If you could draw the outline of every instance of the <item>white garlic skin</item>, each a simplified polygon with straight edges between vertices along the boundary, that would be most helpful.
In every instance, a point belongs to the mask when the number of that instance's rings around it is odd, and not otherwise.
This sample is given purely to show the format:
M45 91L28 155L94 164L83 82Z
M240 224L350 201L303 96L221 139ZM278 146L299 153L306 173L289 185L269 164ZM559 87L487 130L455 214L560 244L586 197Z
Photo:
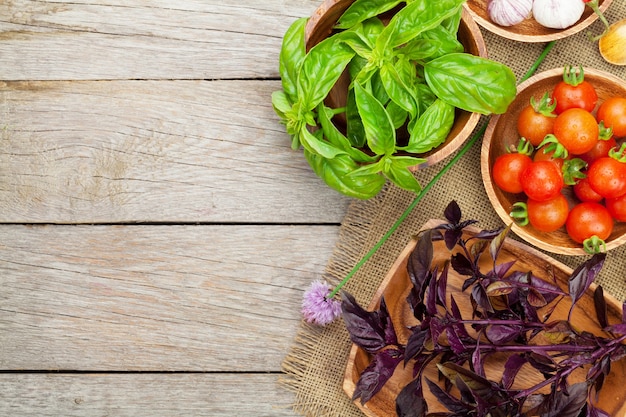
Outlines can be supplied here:
M534 18L538 23L545 27L556 29L565 29L575 24L581 17L585 9L585 3L581 0L534 0L532 10Z
M487 9L490 19L497 24L503 26L512 26L521 22L531 15L533 0L490 0L487 6Z

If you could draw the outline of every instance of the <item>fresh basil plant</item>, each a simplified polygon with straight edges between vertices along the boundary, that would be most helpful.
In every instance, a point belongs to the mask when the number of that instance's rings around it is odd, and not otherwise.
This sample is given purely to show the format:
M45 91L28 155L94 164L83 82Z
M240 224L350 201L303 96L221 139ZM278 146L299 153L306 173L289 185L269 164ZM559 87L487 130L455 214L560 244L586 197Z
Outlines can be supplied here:
M304 34L307 18L300 18L291 25L284 36L279 61L282 89L272 94L273 107L292 139L292 149L303 149L304 155L316 174L331 187L348 196L365 199L375 196L388 180L405 189L419 194L421 186L408 168L426 161L420 156L443 143L452 128L456 108L481 114L504 113L516 95L516 79L511 69L500 63L464 52L457 35L464 0L410 0L394 14L386 26L378 16L393 9L402 2L395 0L355 0L339 19L334 34L306 51ZM345 70L351 77L345 108L328 108L324 101ZM332 120L340 114L345 120L345 131L339 130ZM399 140L397 132L400 128L407 131L409 139Z

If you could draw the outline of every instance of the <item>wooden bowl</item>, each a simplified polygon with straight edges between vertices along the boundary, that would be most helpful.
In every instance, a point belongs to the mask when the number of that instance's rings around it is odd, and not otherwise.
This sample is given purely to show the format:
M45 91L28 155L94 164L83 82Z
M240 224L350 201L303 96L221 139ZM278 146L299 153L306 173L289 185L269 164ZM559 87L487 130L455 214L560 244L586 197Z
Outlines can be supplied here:
M410 333L408 326L417 324L406 301L411 285L407 270L407 261L416 244L414 239L408 244L391 268L374 296L368 308L370 311L378 308L382 296L384 296L390 315L401 342L405 343ZM572 270L567 266L524 244L507 238L499 257L499 262L515 261L515 269L525 271L532 270L536 277L552 282L552 272L557 284L567 292L567 282ZM387 417L396 416L395 407L395 398L406 383L412 380L412 368L400 365L390 380L370 401L363 406L358 399L355 403L367 417ZM612 364L610 373L605 381L597 403L612 416L626 416L626 391L620 386L626 375L626 361L621 360ZM588 291L577 303L572 318L580 330L587 330L595 334L601 334L600 326L596 319L593 297L594 285ZM371 361L371 356L354 344L351 349L342 387L348 396L352 397L360 374ZM467 294L460 291L465 278L456 274L451 267L448 278L448 297L453 296L457 300L463 316L469 318L472 313L470 303L461 301L467 299ZM621 323L622 305L615 298L605 294L607 305L607 316L610 324ZM498 358L492 357L486 367L487 375L491 378L498 379L502 372L506 358ZM441 265L450 258L450 253L442 241L434 243L434 252L433 265ZM515 382L527 387L544 379L540 376L530 371L518 374ZM430 412L448 411L430 393L429 389L425 387L424 393ZM555 319L566 319L571 304L562 301L551 316ZM425 375L434 382L438 380L435 365L431 364ZM586 374L586 370L571 375L571 383L584 380ZM439 220L430 220L423 226L425 230L443 223ZM466 231L473 236L478 229L470 227Z
M456 109L455 121L444 143L428 152L420 154L411 154L414 156L426 158L426 162L408 169L415 170L435 164L453 153L469 138L480 118L480 114ZM305 38L307 50L311 48L332 34L336 22L347 8L352 4L355 0L324 0L308 21L305 31ZM458 34L458 38L465 48L465 52L478 56L487 57L486 46L479 27L464 8ZM348 87L350 80L346 70L329 94L325 102L329 107L338 108L345 106ZM336 117L334 121L340 130L345 131L345 120ZM401 134L398 139L402 139Z
M477 23L489 31L505 38L521 42L546 42L559 39L564 38L579 32L592 24L598 17L589 7L585 7L585 11L577 23L565 29L552 29L544 27L538 23L531 17L527 18L519 24L507 27L496 24L489 17L487 10L487 5L490 0L467 0L466 4L464 5ZM603 12L608 8L613 0L600 0L600 4L599 9Z
M530 78L518 86L516 97L509 107L506 113L492 117L486 129L481 150L481 172L486 191L492 205L501 219L507 224L513 222L509 214L514 203L525 199L523 195L507 193L499 189L493 182L491 174L491 168L496 158L500 155L507 152L507 148L518 144L519 136L516 126L516 121L523 108L529 104L530 97L540 98L546 92L550 92L562 78L563 68L556 68L538 74ZM537 247L553 253L571 255L586 255L581 245L570 239L564 227L554 232L548 233L538 231L530 225L523 227L514 224L512 230L527 242ZM589 68L584 70L585 80L589 81L596 89L598 96L598 104L611 96L618 95L626 97L626 82L611 74ZM612 234L606 241L607 251L626 242L626 223L615 223ZM572 206L577 201L570 188L566 186L564 194Z

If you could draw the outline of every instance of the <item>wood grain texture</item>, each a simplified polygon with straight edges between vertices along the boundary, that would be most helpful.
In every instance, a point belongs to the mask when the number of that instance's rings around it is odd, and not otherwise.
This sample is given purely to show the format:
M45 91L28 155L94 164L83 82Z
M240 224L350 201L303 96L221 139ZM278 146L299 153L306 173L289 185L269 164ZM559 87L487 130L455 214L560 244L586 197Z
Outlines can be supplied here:
M198 417L206 416L215 417L296 417L296 413L289 408L293 400L291 393L277 385L277 375L270 374L109 374L0 374L0 415L27 417L102 417L106 416L125 417L183 416Z
M337 237L338 226L42 226L0 225L0 370L186 371L245 372L278 371L300 321L300 305L303 289L322 274Z
M200 79L278 77L278 54L284 32L296 18L310 15L317 5L317 1L309 0L286 1L281 0L224 2L219 0L196 0L181 2L175 0L53 1L8 0L0 3L0 60L11 65L0 65L0 79L10 80L165 79Z
M290 149L290 141L271 106L271 93L281 87L277 81L104 81L96 82L0 82L0 222L58 223L129 222L187 222L340 223L349 200L328 187L311 170L301 152Z

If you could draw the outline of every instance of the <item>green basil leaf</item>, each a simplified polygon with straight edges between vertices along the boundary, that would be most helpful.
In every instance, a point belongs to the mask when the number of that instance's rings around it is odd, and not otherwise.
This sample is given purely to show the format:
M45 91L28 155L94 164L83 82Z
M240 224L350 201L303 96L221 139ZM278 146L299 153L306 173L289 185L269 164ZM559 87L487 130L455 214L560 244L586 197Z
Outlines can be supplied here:
M397 104L393 101L389 101L386 107L386 109L392 121L393 126L397 130L401 128L406 122L408 116L408 112L402 108Z
M317 137L308 130L306 126L301 129L299 136L299 140L304 149L311 153L316 154L328 159L331 159L341 154L345 154L345 151Z
M440 57L425 64L424 71L427 83L438 97L449 104L467 111L485 114L493 113L498 114L504 113L516 95L516 79L511 69L503 64L480 57L465 53L455 53Z
M381 155L394 153L395 147L395 130L392 122L384 106L369 92L357 83L354 87L357 107L363 123L367 143L370 149L376 154Z
M396 66L389 62L384 64L380 69L380 77L384 86L385 90L392 101L406 111L413 117L417 114L417 105L411 88L409 87L412 80L405 81L402 76L402 73L397 70Z
M377 174L358 176L349 175L359 168L358 164L347 155L340 155L331 159L324 158L319 155L311 153L305 150L304 153L305 157L315 173L324 180L327 185L343 194L353 198L364 199L368 199L376 195L382 188L386 182L386 178L381 175Z
M423 153L427 152L443 143L446 139L454 123L455 112L455 108L441 100L436 100L419 118L410 128L410 136L408 145L400 149L412 153Z
M343 42L348 46L359 56L363 58L368 59L372 56L372 51L373 47L368 43L368 39L363 37L362 35L355 31L346 31L342 33L341 40Z
M359 23L390 10L400 3L403 0L355 0L348 8L339 19L336 27L340 29L347 29L354 26Z
M460 53L464 52L464 47L457 37L457 33L451 33L441 26L438 26L430 30L423 32L417 39L424 41L430 42L435 49L434 53L428 56L429 59L433 59L452 53Z
M441 26L443 28L447 31L457 37L457 35L462 17L462 8L458 8L460 9L454 14L447 18L442 21Z
M357 162L361 162L362 163L375 161L377 158L369 155L358 149L353 147L349 140L341 132L332 121L333 114L333 110L323 105L323 103L318 106L318 117L324 136L330 143L346 152L353 159Z
M292 108L292 104L284 91L274 91L271 97L272 103L275 113L281 117L281 119L286 119L285 113L289 112Z
M384 173L386 177L399 187L417 194L423 189L413 174L408 168L410 166L418 165L426 160L426 159L403 156L387 156L388 161L384 166Z
M358 148L362 148L366 145L365 132L355 99L354 89L349 89L346 106L346 136L352 145Z
M355 54L347 45L339 41L336 34L324 40L309 50L301 66L297 85L299 97L305 110L313 110L326 97L341 75L348 64Z
M414 96L416 100L417 106L417 117L422 114L427 109L437 100L437 96L433 93L430 87L424 82L419 82L414 84L413 88L414 92Z
M386 157L381 157L377 162L364 165L361 166L357 169L348 174L352 177L361 176L361 177L375 175L373 174L378 174L382 173L384 169L384 165L387 161Z
M370 90L373 95L380 103L385 104L389 101L390 98L386 90L380 75L380 70L374 72L370 80ZM361 84L362 86L366 84Z
M410 61L420 61L433 56L438 52L441 47L442 42L436 39L416 38L396 50L396 55Z
M380 40L386 44L377 45L382 51L388 47L396 47L406 43L425 31L439 26L443 20L457 14L465 0L437 0L436 2L428 0L414 0L409 3L397 13L393 17L381 35Z
M291 24L283 37L281 49L279 55L279 72L281 77L282 87L291 102L297 101L297 81L300 68L306 54L305 39L305 28L308 18L300 18Z

